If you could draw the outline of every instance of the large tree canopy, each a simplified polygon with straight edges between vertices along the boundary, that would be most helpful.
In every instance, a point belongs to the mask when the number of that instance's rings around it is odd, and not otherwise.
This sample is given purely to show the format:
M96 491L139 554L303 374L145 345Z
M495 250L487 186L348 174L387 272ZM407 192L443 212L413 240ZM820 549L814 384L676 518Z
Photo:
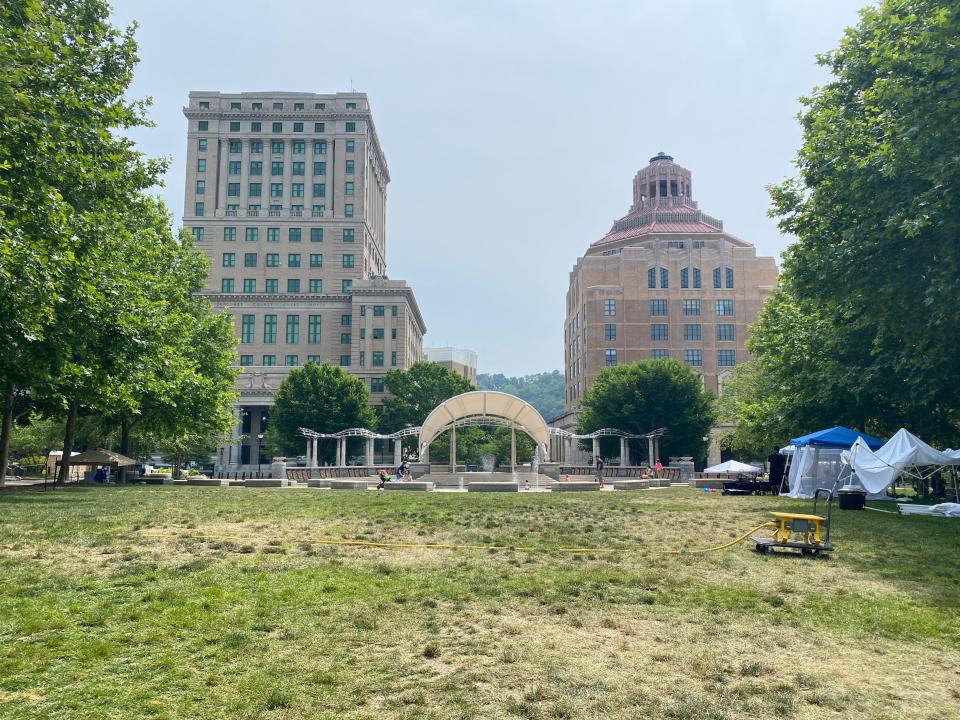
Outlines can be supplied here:
M297 436L297 428L304 427L323 433L332 433L354 427L375 428L376 416L368 403L369 393L362 380L328 363L320 365L312 362L290 372L278 389L270 413L266 440L271 450L293 455L302 455L305 446L303 438ZM329 443L323 443L319 451L332 460L333 451Z
M498 373L477 375L477 389L500 391L519 397L535 407L547 421L562 413L564 404L564 376L558 370L517 377L508 377Z
M660 440L661 457L689 455L700 461L706 456L707 443L705 439L715 422L714 396L704 389L700 377L678 361L671 359L649 360L602 369L583 398L583 410L578 419L578 433L585 434L606 427L614 428L637 434L645 433L664 426L670 431Z
M384 399L380 425L384 432L395 432L409 426L420 426L431 411L445 400L473 389L469 381L459 374L447 369L436 363L423 361L415 363L407 370L391 370L385 375L384 384L390 394Z
M781 230L798 238L785 254L782 299L766 305L752 349L798 409L798 417L830 423L846 421L883 432L905 425L929 440L956 444L960 403L960 348L954 340L960 320L960 61L960 6L943 0L888 0L862 11L860 24L848 31L837 49L819 58L834 78L803 101L803 144L798 153L799 176L772 189L773 213L779 217ZM791 329L789 317L801 320Z

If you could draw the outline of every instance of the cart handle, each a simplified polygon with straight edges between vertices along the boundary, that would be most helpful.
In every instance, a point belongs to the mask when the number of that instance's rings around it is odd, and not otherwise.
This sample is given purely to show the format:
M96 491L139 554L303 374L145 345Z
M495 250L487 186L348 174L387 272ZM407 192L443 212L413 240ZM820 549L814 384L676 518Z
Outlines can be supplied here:
M814 501L813 514L817 515L817 505L821 493L826 495L827 512L825 526L825 537L824 542L829 544L832 512L832 505L835 495L833 490L826 488L816 488L814 496Z

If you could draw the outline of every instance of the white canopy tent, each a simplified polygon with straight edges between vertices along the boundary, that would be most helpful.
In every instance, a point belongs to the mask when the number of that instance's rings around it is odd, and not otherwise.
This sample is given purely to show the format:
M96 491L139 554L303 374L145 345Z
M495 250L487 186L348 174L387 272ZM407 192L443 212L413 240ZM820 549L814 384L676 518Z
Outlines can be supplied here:
M810 446L790 446L780 451L791 458L787 480L789 486L788 497L811 499L818 488L826 488L831 489L835 486L843 468L842 453L846 451L841 448Z
M733 460L728 461L703 469L703 473L733 473L758 474L762 472L761 468L743 463Z
M918 438L902 427L889 441L876 451L871 450L859 437L848 451L844 451L843 459L850 469L849 479L856 481L871 495L883 494L890 485L901 475L922 479L947 467L955 468L960 465L960 450L939 451ZM956 492L957 479L954 471L954 488Z

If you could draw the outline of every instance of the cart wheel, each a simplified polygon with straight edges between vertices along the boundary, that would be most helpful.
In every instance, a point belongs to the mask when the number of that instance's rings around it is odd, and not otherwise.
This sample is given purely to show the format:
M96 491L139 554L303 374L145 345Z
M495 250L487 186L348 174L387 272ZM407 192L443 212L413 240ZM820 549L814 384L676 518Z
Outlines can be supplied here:
M813 552L814 551L808 548L801 548L801 554L804 556L808 556L812 555Z
M810 551L812 556L816 558L820 558L822 555L822 551L819 549L814 549Z

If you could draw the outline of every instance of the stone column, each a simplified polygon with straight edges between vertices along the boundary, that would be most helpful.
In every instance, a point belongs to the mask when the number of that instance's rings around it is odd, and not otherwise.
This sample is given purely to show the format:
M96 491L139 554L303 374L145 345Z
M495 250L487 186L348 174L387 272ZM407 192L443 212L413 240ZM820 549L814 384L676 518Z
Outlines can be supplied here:
M232 442L228 450L228 465L236 464L239 465L241 458L241 440L240 442L242 423L242 407L238 405L233 408L234 421L234 425L231 437Z
M337 438L337 466L342 468L345 464L345 438Z
M374 438L367 438L366 445L366 465L371 468L374 464Z
M597 459L600 457L599 452L599 438L595 437L593 438L592 447L593 456L592 458L593 464L596 465Z
M654 437L648 437L648 466L653 467L656 461L655 458L654 441Z
M515 425L511 422L511 470L515 472L516 466L516 432Z
M400 438L396 438L393 440L394 446L394 466L399 467L402 463L402 443Z
M455 424L451 426L450 439L450 455L451 473L456 473L456 430Z
M312 457L311 453L312 445L312 441L310 437L305 438L306 442L305 458L307 467L312 467Z
M628 444L627 438L620 438L620 466L625 467L629 465L629 461Z
M318 467L318 448L319 438L313 438L312 443L312 447L311 460L310 467Z

